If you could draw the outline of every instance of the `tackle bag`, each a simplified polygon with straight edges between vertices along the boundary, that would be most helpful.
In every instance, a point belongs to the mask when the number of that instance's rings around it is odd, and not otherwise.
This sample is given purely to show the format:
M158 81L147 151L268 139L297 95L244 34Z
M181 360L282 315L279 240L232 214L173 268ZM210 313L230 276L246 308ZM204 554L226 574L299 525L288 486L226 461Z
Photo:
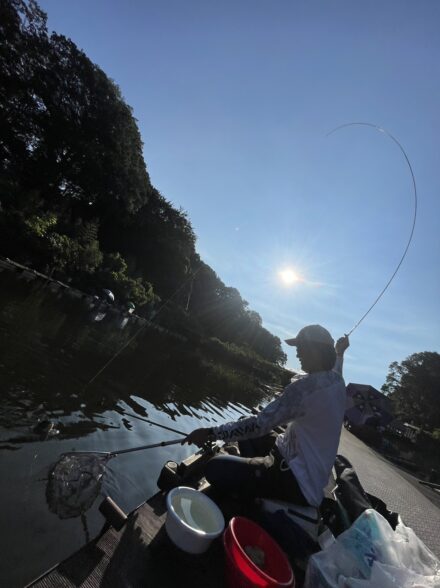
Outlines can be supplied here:
M388 522L394 530L398 523L399 514L388 510L385 503L378 498L365 492L351 463L343 455L337 455L334 466L336 474L336 484L335 495L340 506L343 510L346 517L347 528L366 510L372 508L381 514Z

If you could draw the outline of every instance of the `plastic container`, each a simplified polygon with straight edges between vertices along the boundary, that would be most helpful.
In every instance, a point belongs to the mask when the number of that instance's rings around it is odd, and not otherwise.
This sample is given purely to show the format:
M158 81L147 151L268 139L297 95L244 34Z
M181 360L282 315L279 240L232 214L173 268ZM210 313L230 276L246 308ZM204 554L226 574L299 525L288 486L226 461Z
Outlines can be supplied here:
M226 554L226 580L229 588L294 588L295 582L293 572L287 557L275 541L258 525L245 517L234 517L230 522L223 536L223 541ZM257 565L255 554L252 560L248 554L254 551L260 556L260 561Z
M167 516L165 526L168 535L175 545L187 553L197 554L205 552L209 547L212 541L222 533L225 525L222 513L216 504L204 494L192 488L182 486L173 489L169 492L166 499L167 509Z
M280 510L284 512L287 517L302 528L315 541L317 541L320 521L319 513L317 508L309 506L303 506L278 500L270 499L261 499L260 503L263 510L268 513L275 513Z

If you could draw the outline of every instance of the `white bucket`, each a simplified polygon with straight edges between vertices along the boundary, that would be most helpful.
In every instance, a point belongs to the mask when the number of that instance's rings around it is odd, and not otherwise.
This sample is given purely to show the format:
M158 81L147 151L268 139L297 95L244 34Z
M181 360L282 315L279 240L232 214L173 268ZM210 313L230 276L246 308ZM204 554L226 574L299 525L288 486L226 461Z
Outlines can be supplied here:
M168 535L175 545L186 552L196 554L205 552L213 540L221 534L224 528L224 517L216 504L203 493L188 487L178 487L173 489L167 494L166 502L168 511L165 525Z

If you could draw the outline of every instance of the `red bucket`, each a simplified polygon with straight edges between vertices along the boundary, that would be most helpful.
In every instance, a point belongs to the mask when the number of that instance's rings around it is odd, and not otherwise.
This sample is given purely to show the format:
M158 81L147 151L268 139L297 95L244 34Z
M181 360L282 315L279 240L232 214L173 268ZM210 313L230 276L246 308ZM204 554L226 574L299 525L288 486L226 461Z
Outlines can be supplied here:
M295 582L292 569L286 556L278 545L259 525L244 517L233 517L223 535L223 541L226 554L226 575L228 588L294 588Z

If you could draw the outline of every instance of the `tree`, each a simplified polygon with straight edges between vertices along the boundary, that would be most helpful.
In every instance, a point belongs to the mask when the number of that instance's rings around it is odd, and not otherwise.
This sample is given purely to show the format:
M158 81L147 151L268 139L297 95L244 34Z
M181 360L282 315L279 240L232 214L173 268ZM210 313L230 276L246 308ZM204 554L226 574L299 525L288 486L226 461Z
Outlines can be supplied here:
M247 347L268 361L284 365L287 360L286 354L282 351L280 338L274 336L262 326L262 320L259 314L249 309L247 301L243 299L237 289L226 286L213 270L196 255L192 259L194 278L191 283L191 289L188 307L189 311L205 329L205 334L236 345Z
M0 124L2 131L0 142L0 198L5 210L11 207L35 214L50 208L62 220L73 223L77 218L100 217L102 226L114 217L129 217L147 202L152 188L143 158L140 134L130 108L124 101L118 88L71 40L56 34L48 35L45 15L32 0L2 0L0 12Z
M397 414L412 421L418 426L431 428L440 428L440 353L427 351L413 354L400 363L394 362L390 364L386 381L381 390L390 397L396 410Z
M166 309L160 316L203 338L213 337L251 351L270 362L285 363L280 340L263 328L260 315L251 310L236 288L226 286L213 270L201 260L195 249L196 238L186 212L176 208L151 184L142 153L142 142L137 123L116 84L69 39L56 33L48 34L46 15L34 0L0 0L0 253L46 272L53 269L59 279L68 279L79 288L93 291L104 287L113 290L118 301L131 300L147 314L161 300Z
M184 307L186 303L188 289L182 288L183 283L188 281L188 287L191 281L191 259L195 252L195 236L190 223L185 213L181 210L177 210L154 188L147 203L139 209L135 215L117 225L115 220L111 231L102 235L104 247L119 250L127 261L130 271L154 284L155 289L160 297L165 300L172 296L175 303L178 299Z
M149 303L153 303L158 302L158 298L154 295L153 288L150 283L144 281L139 278L132 278L127 273L128 265L120 253L113 253L105 256L102 266L96 273L94 277L95 286L99 284L103 288L108 288L114 292L118 301L133 302L139 307Z

